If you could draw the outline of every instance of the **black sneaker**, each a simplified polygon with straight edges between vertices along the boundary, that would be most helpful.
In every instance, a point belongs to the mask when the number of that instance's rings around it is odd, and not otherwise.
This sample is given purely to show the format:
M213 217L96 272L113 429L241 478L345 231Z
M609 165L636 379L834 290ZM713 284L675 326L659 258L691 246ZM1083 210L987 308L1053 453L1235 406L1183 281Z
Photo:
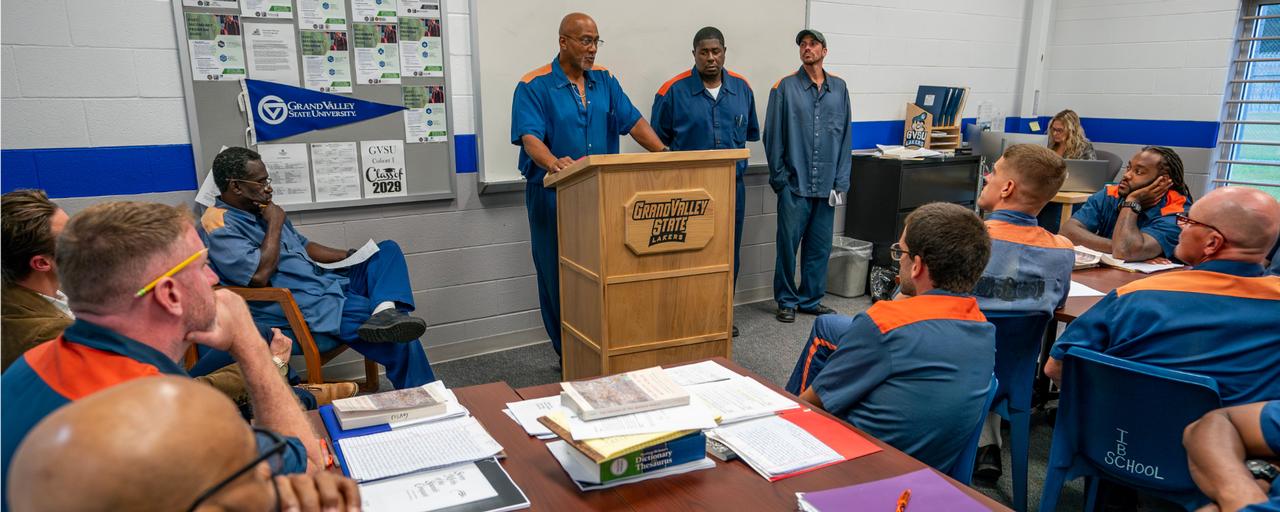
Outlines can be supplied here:
M775 316L778 321L785 323L794 323L796 312L795 308L783 307L779 307Z
M411 316L394 309L388 309L373 315L363 324L358 328L357 333L362 340L373 343L395 343L417 341L426 331L426 322L419 318Z
M1001 452L999 447L995 445L989 445L979 448L976 457L975 467L973 476L974 480L980 482L989 487L994 486L1002 474L1002 469Z
M738 337L739 335L739 330L736 325L734 325L732 331L732 336L734 337Z
M833 314L837 313L835 310L824 305L820 304L810 309L800 309L800 312L803 313L818 316L829 314Z

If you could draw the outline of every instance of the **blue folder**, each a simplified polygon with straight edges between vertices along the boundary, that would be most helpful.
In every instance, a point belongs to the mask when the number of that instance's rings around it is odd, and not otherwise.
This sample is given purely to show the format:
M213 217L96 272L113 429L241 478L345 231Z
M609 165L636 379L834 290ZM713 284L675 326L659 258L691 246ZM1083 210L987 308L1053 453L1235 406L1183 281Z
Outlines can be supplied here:
M389 424L375 425L347 430L342 430L332 405L325 405L318 408L320 416L329 435L334 453L344 475L351 477L340 445L339 440L352 437L356 437L391 431Z

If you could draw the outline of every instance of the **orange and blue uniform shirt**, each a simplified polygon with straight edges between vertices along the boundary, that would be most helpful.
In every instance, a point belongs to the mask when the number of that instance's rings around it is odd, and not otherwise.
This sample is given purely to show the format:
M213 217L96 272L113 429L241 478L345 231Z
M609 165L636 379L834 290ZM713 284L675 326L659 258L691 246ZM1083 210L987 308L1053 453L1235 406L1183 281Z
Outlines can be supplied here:
M1209 377L1217 382L1224 405L1228 406L1280 398L1280 276L1267 276L1260 264L1214 259L1188 270L1162 273L1123 286L1109 293L1097 304L1070 324L1052 348L1051 356L1060 361L1071 346L1078 346L1128 360Z
M39 421L60 407L104 389L135 379L163 375L187 376L185 370L158 350L98 325L78 319L59 337L35 347L23 354L0 378L0 405L3 409L2 421L3 473L7 497L8 468L13 456L22 440ZM297 438L287 438L289 446L285 453L285 472L304 472L307 464L305 449Z
M708 92L696 70L692 69L680 73L663 84L655 95L650 122L658 137L673 150L704 150L744 148L747 141L759 141L760 133L753 91L744 77L726 69L721 74L721 90L715 98ZM747 166L747 159L737 161L737 176L740 180Z
M973 292L983 312L1008 311L1026 312L1039 311L1050 313L1065 303L1069 292L1074 261L1073 243L1064 237L1053 234L1038 226L1036 217L1012 210L998 210L991 213L986 222L991 239L990 258Z
M1139 216L1137 223L1139 230L1155 239L1160 245L1166 258L1174 258L1174 252L1181 231L1176 222L1175 214L1188 212L1192 201L1175 190L1169 190L1164 197L1152 208L1144 210ZM1116 221L1119 215L1120 204L1125 200L1119 196L1118 185L1109 185L1089 197L1079 210L1073 214L1072 218L1082 223L1086 229L1097 235L1108 239L1112 238Z
M561 69L558 55L551 63L527 73L516 86L512 108L511 143L520 147L522 135L532 135L541 140L556 158L567 156L576 159L593 154L615 154L619 152L619 136L629 133L642 116L623 90L617 78L605 68L598 66L584 73L585 91L578 91L576 86ZM522 146L518 161L519 170L529 183L541 184L545 171L534 163ZM585 104L581 98L585 92Z
M893 301L880 301L854 317L830 314L818 317L786 389L795 395L812 386L826 410L935 468L948 472L956 463L981 416L995 364L995 327L986 320L974 297L934 289L921 295Z

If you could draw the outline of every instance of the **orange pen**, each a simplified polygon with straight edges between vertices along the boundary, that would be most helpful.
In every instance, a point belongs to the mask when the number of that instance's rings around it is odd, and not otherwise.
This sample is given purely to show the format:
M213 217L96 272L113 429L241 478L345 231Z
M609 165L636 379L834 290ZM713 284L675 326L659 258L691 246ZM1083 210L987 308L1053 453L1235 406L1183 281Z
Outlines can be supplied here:
M907 509L911 494L911 489L905 489L898 499L897 502L896 512L905 512Z

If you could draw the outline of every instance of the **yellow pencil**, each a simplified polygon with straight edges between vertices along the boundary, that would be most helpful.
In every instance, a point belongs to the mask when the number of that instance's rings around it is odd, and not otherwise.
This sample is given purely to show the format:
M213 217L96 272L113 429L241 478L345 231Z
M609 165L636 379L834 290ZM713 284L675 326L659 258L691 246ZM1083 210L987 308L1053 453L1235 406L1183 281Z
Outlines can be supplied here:
M141 297L153 289L162 279L171 277L199 258L202 255L206 253L208 249L206 248L198 251L177 265L136 292L135 297Z

